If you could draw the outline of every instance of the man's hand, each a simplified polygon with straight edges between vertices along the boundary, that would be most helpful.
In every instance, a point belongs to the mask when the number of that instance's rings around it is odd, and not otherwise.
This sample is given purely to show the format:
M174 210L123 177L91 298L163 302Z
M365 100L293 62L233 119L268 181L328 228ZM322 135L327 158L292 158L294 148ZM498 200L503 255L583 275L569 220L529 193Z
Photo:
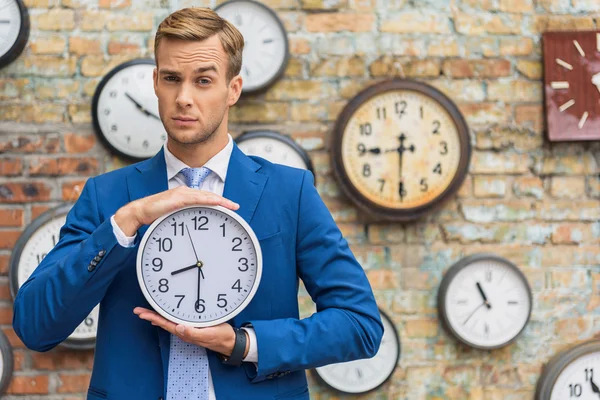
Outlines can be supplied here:
M224 323L211 327L201 328L197 328L176 324L164 318L154 311L140 307L136 307L133 312L142 319L149 321L153 325L158 326L175 335L189 343L209 349L222 354L228 357L232 353L235 342L235 333L231 325ZM246 346L244 353L245 358L249 349L249 341L248 334L244 331L247 337Z
M219 205L234 210L238 209L239 205L219 195L209 192L190 188L186 186L182 186L172 189L150 196L133 201L122 207L117 211L114 217L116 223L126 236L133 236L141 226L150 224L160 217L165 214L187 206L200 205Z

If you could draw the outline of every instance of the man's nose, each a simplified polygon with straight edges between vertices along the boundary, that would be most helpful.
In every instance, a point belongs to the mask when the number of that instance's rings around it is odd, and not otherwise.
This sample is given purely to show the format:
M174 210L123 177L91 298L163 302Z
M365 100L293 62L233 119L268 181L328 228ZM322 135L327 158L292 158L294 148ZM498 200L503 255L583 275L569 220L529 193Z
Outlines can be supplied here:
M183 108L192 106L192 100L191 91L188 85L181 85L179 91L178 90L176 101L178 106Z

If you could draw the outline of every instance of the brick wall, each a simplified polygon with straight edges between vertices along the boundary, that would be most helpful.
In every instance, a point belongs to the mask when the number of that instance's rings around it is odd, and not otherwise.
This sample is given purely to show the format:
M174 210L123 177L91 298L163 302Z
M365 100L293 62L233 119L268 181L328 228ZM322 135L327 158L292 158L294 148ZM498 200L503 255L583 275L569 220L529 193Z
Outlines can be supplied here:
M292 56L285 77L265 94L242 100L231 113L233 135L247 128L271 127L293 135L310 153L316 168L319 190L364 267L375 290L379 304L393 317L402 338L402 359L392 381L381 389L378 398L411 399L531 399L543 363L559 350L595 335L600 324L600 143L549 144L544 138L541 51L540 35L546 30L600 29L600 2L591 0L267 0L283 20L289 33ZM27 0L32 22L31 38L24 54L0 74L0 325L15 347L15 374L6 399L83 399L94 354L56 349L43 355L25 350L10 328L12 313L6 273L11 249L25 225L47 208L74 197L87 177L125 165L96 141L90 122L90 100L101 77L119 63L132 58L151 55L153 35L158 23L175 7L216 5L215 1L121 0ZM458 195L436 213L414 224L372 224L343 197L332 175L327 146L330 130L340 110L359 90L383 78L403 75L430 83L455 99L470 125L474 153L469 174ZM435 307L437 288L445 270L462 256L481 251L493 252L516 262L527 275L534 293L534 310L528 327L516 343L504 349L488 352L471 350L456 343L441 327ZM311 378L313 399L333 398ZM301 296L305 316L312 311L309 297Z

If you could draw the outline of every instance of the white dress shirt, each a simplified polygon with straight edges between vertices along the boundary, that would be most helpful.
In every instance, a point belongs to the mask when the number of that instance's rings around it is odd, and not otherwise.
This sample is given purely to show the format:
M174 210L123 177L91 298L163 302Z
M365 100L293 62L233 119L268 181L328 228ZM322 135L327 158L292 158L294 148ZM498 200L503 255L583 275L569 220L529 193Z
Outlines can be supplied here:
M224 188L229 162L233 148L233 142L232 138L228 133L228 143L224 148L204 164L204 167L208 168L212 171L205 179L200 187L201 190L209 191L222 196ZM164 146L164 154L166 163L168 183L168 189L173 189L177 187L186 185L184 176L180 171L184 168L190 167L174 156L168 149L167 143ZM255 333L251 327L242 328L248 333L249 339L249 350L247 355L242 361L258 363L257 341ZM111 218L111 222L115 236L119 244L125 247L132 247L137 234L131 237L127 237L114 221L114 214ZM209 368L208 380L209 384L209 400L216 400L211 373Z

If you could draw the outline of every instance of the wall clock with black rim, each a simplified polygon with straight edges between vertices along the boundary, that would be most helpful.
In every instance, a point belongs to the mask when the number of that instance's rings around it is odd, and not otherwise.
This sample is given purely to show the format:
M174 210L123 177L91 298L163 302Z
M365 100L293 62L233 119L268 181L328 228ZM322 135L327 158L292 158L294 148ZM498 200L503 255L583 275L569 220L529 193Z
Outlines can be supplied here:
M488 350L503 347L513 342L524 329L530 318L532 307L532 296L530 286L525 276L515 264L499 256L481 253L465 257L452 266L448 271L441 282L438 294L438 310L443 324L450 334L463 343L474 348Z
M341 363L333 364L317 368L314 371L320 381L335 391L346 394L360 394L370 392L378 388L391 378L399 361L401 352L400 339L399 335L390 317L381 310L380 313L384 328L383 338L379 349L376 355L369 359L364 359Z
M6 390L11 380L14 367L14 363L13 350L8 339L4 333L0 330L0 393L5 393Z
M9 281L11 294L14 300L19 288L30 276L58 241L61 227L65 224L67 215L73 204L63 204L43 213L30 223L20 236L14 248L10 258ZM76 349L87 349L95 347L99 309L97 305L88 316L62 344L65 347Z
M271 162L311 171L314 174L312 162L307 152L295 141L291 137L275 131L267 130L256 130L245 132L236 139L236 144L246 155L259 156Z
M30 30L30 21L27 9L22 0L0 0L0 68L4 67L16 59L23 51L28 41Z
M535 400L559 400L568 399L595 400L600 398L600 340L591 340L572 347L557 354L546 364L538 381L536 391Z
M409 80L395 79L376 84L361 92L348 103L337 120L332 137L332 157L333 169L344 192L359 208L376 218L397 221L406 221L418 218L432 211L453 195L459 188L467 173L471 152L468 126L456 105L446 96L436 89L424 83Z
M115 153L123 157L134 160L146 159L156 154L167 140L167 134L160 118L158 110L158 100L154 91L153 81L154 59L136 59L121 64L112 69L101 81L96 89L92 104L92 115L93 125L97 134L103 143Z
M230 0L215 8L215 12L235 26L243 35L245 42L243 54L242 68L240 74L243 80L242 94L250 94L264 91L283 76L289 59L289 47L287 33L281 20L273 10L261 3L251 0Z

